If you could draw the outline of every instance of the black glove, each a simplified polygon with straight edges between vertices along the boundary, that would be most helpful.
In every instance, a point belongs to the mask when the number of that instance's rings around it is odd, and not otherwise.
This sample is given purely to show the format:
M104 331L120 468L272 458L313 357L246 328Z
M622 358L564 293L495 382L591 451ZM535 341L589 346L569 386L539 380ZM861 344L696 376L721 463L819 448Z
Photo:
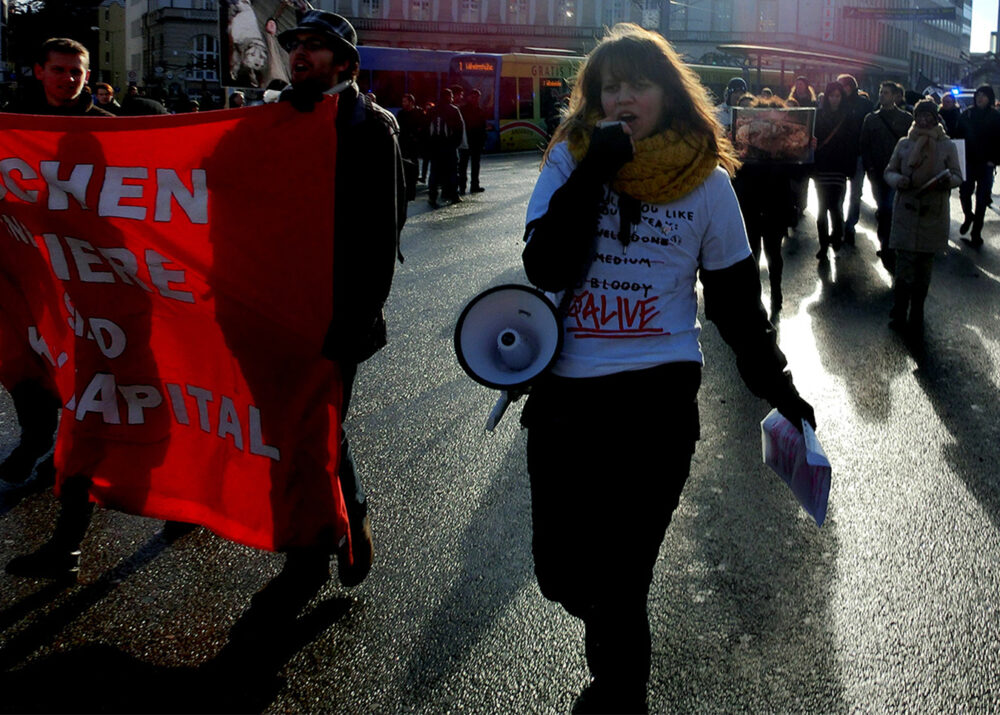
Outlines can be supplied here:
M281 98L284 101L289 101L295 109L301 112L313 112L315 104L322 100L323 96L322 92L317 88L306 83L297 86L293 86L283 91Z
M595 127L592 133L589 147L586 155L580 163L580 168L591 174L602 183L610 181L625 164L632 160L634 152L630 136L625 133L620 122L604 127Z
M796 394L789 396L773 406L779 411L779 413L787 419L801 432L803 421L809 423L815 431L816 427L816 419L812 406L798 395Z

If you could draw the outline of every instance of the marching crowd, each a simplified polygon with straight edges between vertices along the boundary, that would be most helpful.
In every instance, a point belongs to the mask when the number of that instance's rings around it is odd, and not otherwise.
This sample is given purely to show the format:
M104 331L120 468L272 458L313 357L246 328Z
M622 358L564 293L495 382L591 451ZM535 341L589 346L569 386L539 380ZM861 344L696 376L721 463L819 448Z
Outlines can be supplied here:
M682 492L701 430L697 400L702 371L696 284L702 283L706 315L734 351L743 382L801 429L817 423L813 408L796 390L772 322L781 307L781 242L803 216L809 179L817 185L819 261L855 242L863 180L868 177L876 200L881 260L895 275L892 327L920 330L934 253L948 240L948 191L960 184L965 242L979 249L1000 144L1000 118L990 86L977 89L974 106L960 113L949 96L906 104L902 87L888 80L880 86L877 106L846 73L817 93L802 76L785 100L765 91L753 98L742 78L730 81L722 106L714 107L699 79L662 36L628 23L612 28L582 64L563 122L556 127L527 209L523 261L528 280L552 295L568 335L559 360L532 388L523 412L532 503L532 548L540 591L584 623L586 660L593 679L575 705L580 712L644 711L652 654L646 602L659 549ZM423 108L408 94L396 119L358 89L357 35L345 17L313 9L277 38L289 54L290 85L279 97L305 113L336 93L337 166L354 179L335 183L334 313L322 354L339 365L347 411L358 366L387 344L383 311L399 252L399 235L418 182L426 182L431 207L483 191L478 170L487 127L478 92L451 87ZM41 91L33 103L8 108L23 113L100 116L159 111L132 92L117 106L112 88L98 84L94 96L82 91L89 77L87 50L73 40L55 39L42 46L34 67ZM280 578L322 586L335 556L342 584L360 584L373 564L372 537L365 493L342 431L339 479L347 508L351 542L291 548ZM736 107L816 107L813 166L741 164L724 130ZM81 474L62 480L61 509L50 541L6 564L9 574L74 582L93 506L87 494L91 475ZM0 467L0 478L23 482L50 448L62 400L44 380L7 381L22 429L22 442ZM609 424L637 446L629 450L572 450L578 413L630 415L629 423ZM598 302L644 318L639 330L584 324L588 308ZM631 487L614 506L628 517L608 512L607 486L618 475L627 475ZM769 259L771 322L761 303L759 251ZM965 140L966 164L963 181L953 137ZM168 524L165 539L181 536L190 525ZM667 236L658 217L672 217ZM624 524L627 534L601 527Z
M769 108L815 107L814 162L810 165L744 164L733 179L755 256L763 249L768 262L772 320L781 310L782 240L803 216L809 179L815 184L818 208L816 221L819 243L816 259L827 262L830 252L855 244L863 183L867 177L876 205L878 256L894 278L895 302L890 315L890 327L918 336L923 328L923 305L929 288L934 254L947 246L950 228L949 191L958 186L963 216L959 231L965 244L977 250L983 246L983 227L991 196L995 168L1000 158L1000 115L991 85L977 87L972 105L961 110L952 94L919 96L906 92L896 81L881 81L877 102L860 89L854 76L843 74L817 94L805 76L797 77L788 98L781 99L765 88L758 97L750 94L743 78L733 78L718 109L722 123L729 124L733 107ZM964 175L954 140L964 140Z

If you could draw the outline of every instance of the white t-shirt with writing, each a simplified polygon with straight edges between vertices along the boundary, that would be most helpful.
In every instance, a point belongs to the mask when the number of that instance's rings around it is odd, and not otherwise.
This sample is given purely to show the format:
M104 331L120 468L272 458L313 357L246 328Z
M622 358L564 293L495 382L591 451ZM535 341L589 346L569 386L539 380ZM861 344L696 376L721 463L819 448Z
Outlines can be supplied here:
M592 377L652 367L672 361L704 361L699 343L700 326L697 317L696 277L699 266L709 270L724 269L752 255L739 207L727 173L719 167L700 186L674 202L656 205L642 204L640 223L631 226L631 240L627 250L619 240L618 194L605 185L593 259L584 281L575 290L564 321L564 349L552 372L563 377ZM563 185L576 165L564 142L554 147L541 172L528 205L527 223L544 216L553 193ZM549 294L558 305L563 295Z

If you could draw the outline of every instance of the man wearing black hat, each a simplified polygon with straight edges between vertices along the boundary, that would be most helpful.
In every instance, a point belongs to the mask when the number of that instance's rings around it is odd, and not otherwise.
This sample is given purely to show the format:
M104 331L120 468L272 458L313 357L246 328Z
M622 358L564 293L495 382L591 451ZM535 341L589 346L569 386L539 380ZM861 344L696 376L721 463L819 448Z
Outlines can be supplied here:
M748 92L748 86L745 80L740 77L733 77L727 85L723 101L717 108L718 116L721 124L728 130L732 122L732 108L738 105L739 99Z
M330 94L339 97L336 121L337 145L334 217L333 317L326 338L323 355L339 363L343 382L342 419L346 418L357 366L387 344L383 306L389 293L399 246L399 235L407 215L402 159L397 139L399 131L394 117L361 93L355 81L359 68L356 31L345 18L328 11L310 10L302 16L297 26L280 34L278 40L288 53L291 86L282 92L280 101L288 101L301 111L312 111L317 102L326 101ZM338 576L345 586L354 586L364 580L372 564L372 540L366 498L354 465L343 428L339 474L350 523L353 556L342 549L338 554ZM310 572L306 577L329 573L329 554L319 548L295 554L293 561Z

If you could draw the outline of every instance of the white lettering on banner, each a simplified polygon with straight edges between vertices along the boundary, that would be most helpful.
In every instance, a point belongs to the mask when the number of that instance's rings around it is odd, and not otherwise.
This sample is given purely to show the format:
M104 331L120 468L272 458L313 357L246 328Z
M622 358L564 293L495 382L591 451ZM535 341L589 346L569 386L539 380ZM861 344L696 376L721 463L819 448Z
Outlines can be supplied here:
M122 282L128 285L136 284L149 293L153 290L138 278L138 261L136 257L130 250L120 247L98 248L98 252L104 257L112 269Z
M12 173L17 170L23 180L34 180L38 178L33 169L20 158L13 157L0 161L0 199L4 198L8 191L19 199L28 203L35 203L38 198L38 190L26 190L13 178Z
M243 441L240 422L236 412L235 406L230 398L223 396L220 401L219 425L218 426L217 436L224 439L227 434L232 436L237 449L243 450Z
M68 281L72 279L69 262L62 244L67 244L74 268L82 283L121 283L137 286L150 293L152 289L139 278L139 260L132 251L124 247L96 248L89 242L68 236L61 239L55 234L45 233L42 238L48 250L50 263L54 274L61 280ZM144 253L145 266L149 273L151 282L161 296L186 303L195 303L194 293L174 287L185 283L186 275L185 270L165 268L166 264L172 263L170 259L148 248ZM97 270L91 266L99 266L109 270Z
M195 386L187 385L187 391L189 395L195 398L198 410L199 418L199 425L202 430L206 432L211 432L209 424L208 409L208 402L213 401L213 396L211 391Z
M69 179L65 181L59 180L58 175L60 161L42 161L39 165L43 177L49 187L48 210L66 210L69 206L68 197L71 193L81 208L87 209L86 200L86 191L94 169L93 164L81 164L73 167Z
M82 421L89 412L100 413L105 424L120 424L120 419L115 388L115 377L108 373L96 373L86 387L76 406L75 417L77 421Z
M274 461L281 461L280 449L263 443L260 410L254 405L248 405L247 418L248 432L243 431L243 422L233 399L227 396L219 396L219 412L209 411L209 402L215 402L212 391L191 384L164 383L174 419L181 425L190 426L184 392L194 398L198 407L200 429L212 435L213 420L215 424L214 436L226 441L230 436L236 449L243 451L245 443L249 442L251 454L266 457ZM77 402L76 396L70 400L68 407L75 410L75 419L80 422L90 413L100 414L103 424L121 424L121 407L116 393L120 393L124 401L126 425L141 425L147 422L146 410L164 408L164 395L157 387L149 385L117 385L114 374L96 372Z
M196 303L192 292L174 290L169 287L170 283L180 284L185 282L185 272L181 270L167 270L162 265L170 260L151 249L146 249L145 258L152 282L158 289L161 295L168 298L172 298L185 303Z
M157 187L154 221L161 222L169 222L172 218L171 212L172 206L171 198L175 198L190 220L194 224L208 224L207 203L207 178L205 170L199 169L193 169L191 175L193 192L189 192L173 169L156 169Z
M148 170L144 167L107 167L99 198L98 215L140 220L145 220L146 212L145 207L128 205L121 205L120 201L125 198L137 199L143 197L143 189L141 185L123 183L127 179L134 179L145 180L148 176Z
M26 244L29 244L37 247L37 243L30 230L14 217L7 215L2 215L2 219L7 227L8 232L14 239Z
M186 425L190 424L186 407L180 385L167 382L166 386L170 399L175 418L179 424Z
M161 394L154 386L138 385L131 386L118 386L118 390L126 400L128 406L127 419L127 424L145 424L144 410L148 408L155 408L162 404L163 399Z
M29 326L28 331L28 338L30 347L40 356L45 358L51 365L56 366L56 361L53 357L45 340L38 331L36 326Z
M155 168L154 222L168 222L173 220L172 199L176 201L189 221L194 224L208 224L208 205L207 172L203 169L190 169L190 191L175 168ZM120 203L124 200L146 199L150 169L146 167L128 167L106 166L102 175L97 209L98 215L142 221L146 219L147 207ZM59 179L63 162L52 160L38 162L41 177L48 189L48 209L52 211L68 210L71 195L84 210L92 209L86 203L86 195L93 179L95 164L72 165L67 179ZM0 200L9 193L24 202L35 203L39 200L39 189L24 185L39 181L39 172L21 158L10 157L0 161Z
M86 241L66 236L65 241L74 260L81 282L88 283L115 283L114 273L108 271L94 271L89 267L93 265L104 265L105 261L97 253L92 244Z
M112 321L100 318L90 318L89 322L91 330L87 337L94 339L99 349L104 356L110 359L118 358L125 350L127 343L126 335L122 329Z

